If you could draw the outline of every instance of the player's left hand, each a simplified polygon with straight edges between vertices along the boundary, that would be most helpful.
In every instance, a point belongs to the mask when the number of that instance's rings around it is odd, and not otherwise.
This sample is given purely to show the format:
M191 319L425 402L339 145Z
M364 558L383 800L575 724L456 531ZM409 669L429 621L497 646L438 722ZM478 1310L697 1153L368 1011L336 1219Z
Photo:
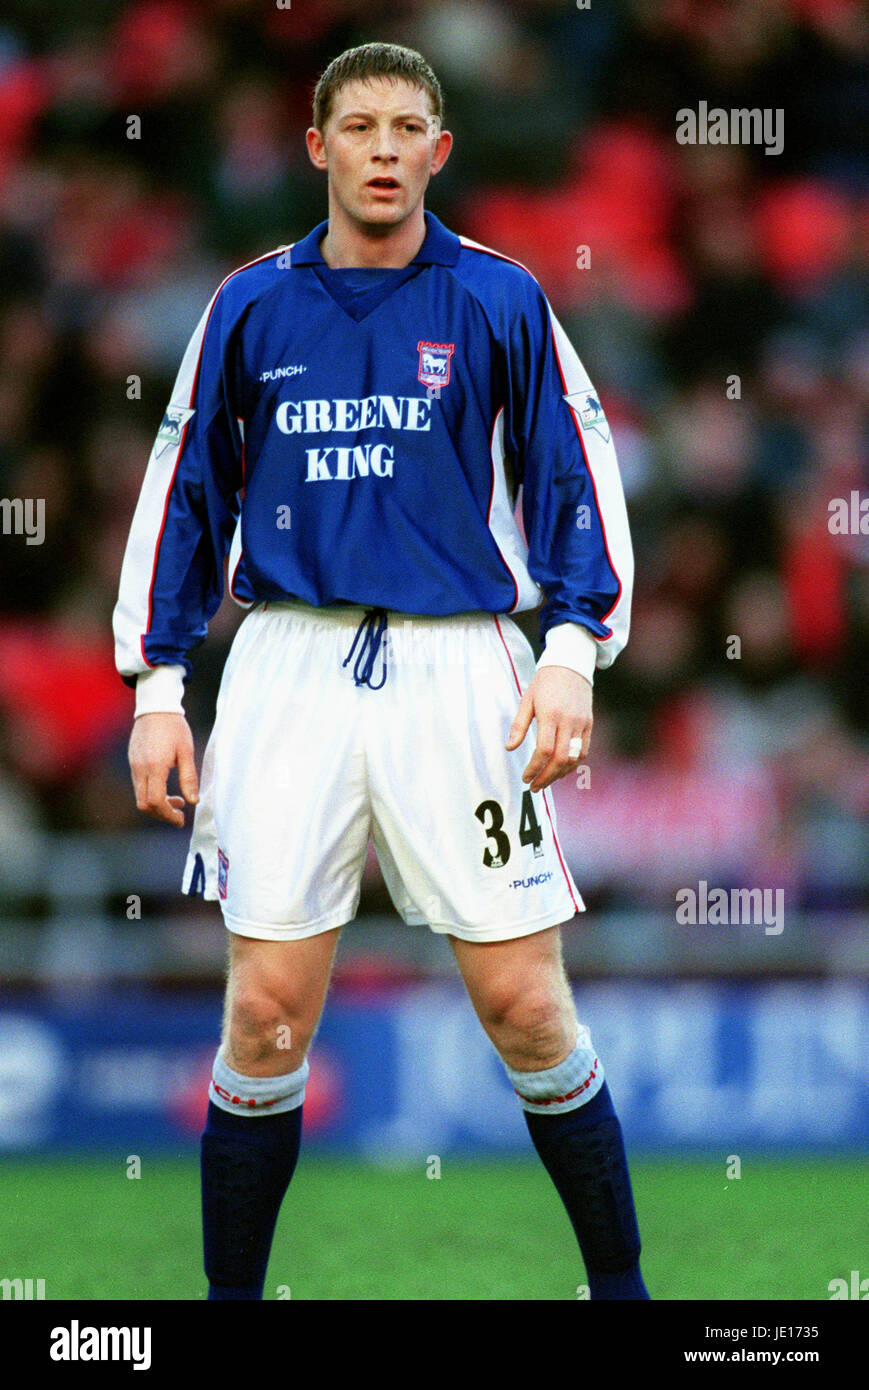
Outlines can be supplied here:
M592 684L585 678L567 667L549 666L538 670L522 696L506 745L508 751L519 747L528 731L533 717L537 720L537 745L523 773L523 781L530 784L530 791L536 792L569 773L588 755L592 726ZM571 740L582 739L580 756L570 758L569 747Z

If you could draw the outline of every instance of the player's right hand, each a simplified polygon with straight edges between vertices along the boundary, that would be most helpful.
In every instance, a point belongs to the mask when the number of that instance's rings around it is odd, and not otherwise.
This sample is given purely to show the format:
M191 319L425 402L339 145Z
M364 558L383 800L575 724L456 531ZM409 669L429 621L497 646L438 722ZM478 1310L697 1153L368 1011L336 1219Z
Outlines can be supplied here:
M195 804L198 800L198 778L195 765L193 735L183 714L158 712L140 715L134 722L128 753L137 808L159 819L181 827L185 825L184 803ZM181 796L167 796L167 784L170 770L177 765Z

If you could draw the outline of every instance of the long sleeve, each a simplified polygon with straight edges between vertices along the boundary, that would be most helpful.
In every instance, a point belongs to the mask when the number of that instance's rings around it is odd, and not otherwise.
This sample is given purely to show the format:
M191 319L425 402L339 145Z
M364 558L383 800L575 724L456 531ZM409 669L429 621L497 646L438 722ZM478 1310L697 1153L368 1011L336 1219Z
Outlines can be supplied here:
M234 402L229 347L231 341L219 289L211 300L189 342L148 463L125 554L113 620L117 668L129 685L140 675L159 665L182 668L187 677L191 671L188 652L202 640L223 596L223 565L237 521L243 479L241 411Z
M523 487L523 516L529 552L527 569L546 594L540 615L541 639L552 631L552 650L544 655L547 665L561 659L579 670L609 667L628 639L634 563L625 500L609 426L590 379L539 287L534 283L526 312L514 322L510 345L510 437L508 445L518 462ZM583 633L569 632L565 624L579 624ZM594 661L587 637L590 633L594 646Z

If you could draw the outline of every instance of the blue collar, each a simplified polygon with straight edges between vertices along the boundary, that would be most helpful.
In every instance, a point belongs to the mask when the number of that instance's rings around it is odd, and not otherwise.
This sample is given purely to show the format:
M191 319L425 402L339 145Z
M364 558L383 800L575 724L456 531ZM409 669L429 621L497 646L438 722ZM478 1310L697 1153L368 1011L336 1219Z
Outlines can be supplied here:
M410 264L438 264L448 266L456 265L462 247L459 238L445 227L432 213L426 211L424 215L427 231L421 248ZM305 265L326 265L320 250L320 243L328 230L328 220L319 224L304 238L290 247L290 267Z

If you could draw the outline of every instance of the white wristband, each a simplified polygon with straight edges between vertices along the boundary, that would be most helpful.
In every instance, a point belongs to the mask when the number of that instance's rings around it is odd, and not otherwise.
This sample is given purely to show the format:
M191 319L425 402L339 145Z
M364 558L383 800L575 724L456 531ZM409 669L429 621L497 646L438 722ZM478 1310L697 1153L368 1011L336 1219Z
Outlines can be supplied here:
M593 684L597 653L597 642L587 629L573 622L556 625L549 629L546 635L544 651L537 663L538 670L546 666L558 665L571 669L584 677Z
M144 714L163 712L184 714L183 701L185 668L180 665L159 665L138 675L136 686L136 695L135 718Z

